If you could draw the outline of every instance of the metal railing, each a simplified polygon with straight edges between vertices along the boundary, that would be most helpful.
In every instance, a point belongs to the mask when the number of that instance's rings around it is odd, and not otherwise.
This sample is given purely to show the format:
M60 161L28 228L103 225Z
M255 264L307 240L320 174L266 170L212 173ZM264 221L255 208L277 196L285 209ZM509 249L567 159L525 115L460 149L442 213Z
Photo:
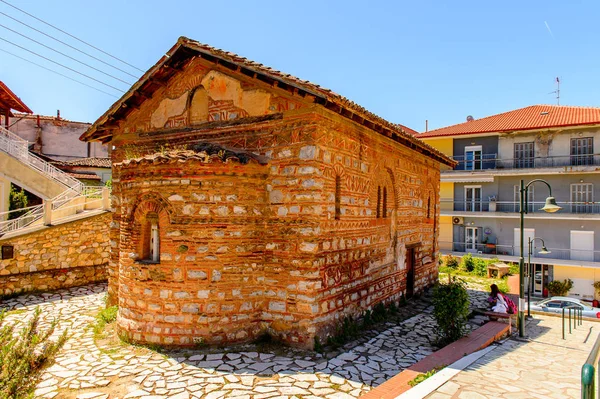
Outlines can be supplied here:
M34 169L40 172L46 176L79 193L80 193L83 187L83 183L35 155L28 151L29 143L5 128L0 127L0 151L4 152Z
M519 256L519 247L511 244L485 243L479 242L475 243L440 241L437 243L442 250L449 250L453 252L479 254L498 255L515 256ZM536 259L536 264L538 259L573 260L596 262L600 262L600 251L570 249L562 248L555 248L549 247L550 254L532 253L532 259Z
M566 307L562 308L562 338L566 340L565 333L565 311L568 310L569 335L572 333L572 329L576 329L578 325L583 325L583 309L576 305L566 306ZM571 316L573 312L573 317Z
M103 193L104 187L90 186L84 186L82 189L82 194L78 195L72 190L68 190L57 196L52 199L45 201L51 203L50 211L69 210L67 209L77 208L75 214L86 209L86 202L88 205L93 202L100 202L94 207L98 208L102 207ZM44 204L18 209L0 213L0 237L5 234L18 230L30 227L36 222L41 221L44 217ZM9 220L5 220L15 213L24 212L19 217Z
M498 212L517 213L520 209L520 205L518 201L455 201L452 199L440 199L440 211L471 212ZM563 209L557 212L564 213L589 214L596 214L600 213L600 202L568 202L557 202ZM542 201L529 201L527 207L528 213L545 213L541 209L546 203Z
M582 367L581 374L581 399L594 399L596 394L595 390L596 370L595 365L598 364L598 368L600 368L600 363L597 363L600 352L600 334L599 334L593 347L586 361ZM600 399L600 384L599 386L598 396Z
M454 170L469 170L474 171L490 169L518 169L575 166L600 166L600 154L566 155L559 156L533 157L516 158L502 159L498 157L498 154L484 154L474 159L466 159L463 155L450 157L459 162Z

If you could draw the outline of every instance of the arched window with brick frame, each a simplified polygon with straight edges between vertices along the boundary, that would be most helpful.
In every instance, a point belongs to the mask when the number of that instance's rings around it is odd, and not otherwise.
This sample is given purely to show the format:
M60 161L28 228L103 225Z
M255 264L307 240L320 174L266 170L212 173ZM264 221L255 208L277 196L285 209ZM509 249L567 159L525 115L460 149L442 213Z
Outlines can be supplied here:
M134 209L131 227L131 238L133 246L133 250L138 254L137 260L143 262L160 263L161 234L170 223L170 215L172 211L170 204L155 194L149 194L144 196Z

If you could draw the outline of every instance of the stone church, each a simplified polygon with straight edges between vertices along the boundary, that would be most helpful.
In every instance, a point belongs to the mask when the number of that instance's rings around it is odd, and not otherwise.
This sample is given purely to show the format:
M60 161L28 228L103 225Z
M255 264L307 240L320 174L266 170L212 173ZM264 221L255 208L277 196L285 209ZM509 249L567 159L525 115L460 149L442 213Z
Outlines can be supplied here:
M382 119L338 94L239 56L181 37L175 45L119 100L82 135L81 140L108 143L112 146L114 215L110 231L112 251L109 272L109 302L119 304L118 332L135 342L169 345L219 344L250 341L265 332L290 345L312 347L315 335L323 342L343 315L357 315L380 302L396 301L404 294L407 298L436 282L440 165L453 165L453 161L411 135L409 129Z

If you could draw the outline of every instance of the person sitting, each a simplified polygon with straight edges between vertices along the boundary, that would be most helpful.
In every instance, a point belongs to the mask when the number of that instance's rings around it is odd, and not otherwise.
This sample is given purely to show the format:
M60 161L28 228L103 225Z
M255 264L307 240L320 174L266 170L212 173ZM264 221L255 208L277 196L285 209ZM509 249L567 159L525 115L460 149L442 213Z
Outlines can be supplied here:
M489 287L491 288L491 292L488 298L488 302L490 307L491 307L491 311L498 313L508 313L508 306L504 296L500 292L496 284L493 284Z

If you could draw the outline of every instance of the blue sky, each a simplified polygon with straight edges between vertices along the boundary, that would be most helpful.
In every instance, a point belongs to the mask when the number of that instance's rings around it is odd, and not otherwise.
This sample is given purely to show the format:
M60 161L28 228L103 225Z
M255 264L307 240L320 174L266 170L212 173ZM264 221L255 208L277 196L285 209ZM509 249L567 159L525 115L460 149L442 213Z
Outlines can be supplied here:
M428 118L430 129L463 122L468 114L478 118L533 104L555 104L555 77L561 77L561 105L599 106L600 81L598 44L600 40L600 2L596 1L409 1L298 1L294 2L206 1L105 0L101 1L62 0L54 2L37 0L5 0L144 70L153 65L182 35L233 52L336 91L388 120L422 131ZM35 113L54 115L59 108L63 117L74 120L94 122L117 98L84 87L4 53L9 51L120 96L118 92L70 72L0 40L0 77ZM124 90L130 87L65 58L0 27L0 36ZM134 79L75 52L1 15L0 23L130 82ZM92 50L0 2L0 11L38 28L86 51ZM137 76L142 72L127 69Z

